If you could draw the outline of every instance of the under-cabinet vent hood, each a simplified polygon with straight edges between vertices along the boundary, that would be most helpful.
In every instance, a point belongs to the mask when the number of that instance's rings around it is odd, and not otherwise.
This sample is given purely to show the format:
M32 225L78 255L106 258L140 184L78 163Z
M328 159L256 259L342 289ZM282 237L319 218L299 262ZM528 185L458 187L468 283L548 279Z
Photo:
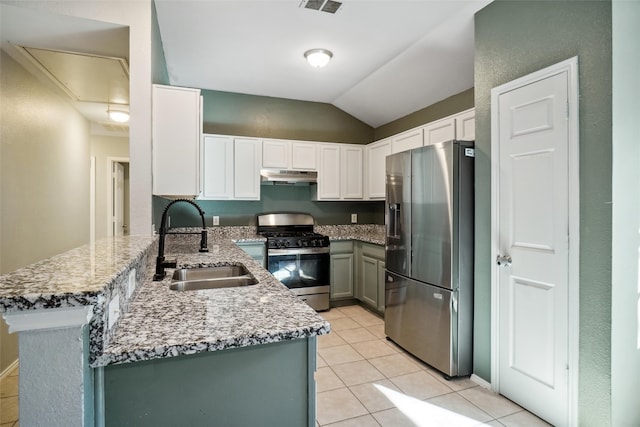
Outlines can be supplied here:
M263 183L286 184L311 183L317 183L317 172L315 171L280 170L268 169L261 169L261 180Z

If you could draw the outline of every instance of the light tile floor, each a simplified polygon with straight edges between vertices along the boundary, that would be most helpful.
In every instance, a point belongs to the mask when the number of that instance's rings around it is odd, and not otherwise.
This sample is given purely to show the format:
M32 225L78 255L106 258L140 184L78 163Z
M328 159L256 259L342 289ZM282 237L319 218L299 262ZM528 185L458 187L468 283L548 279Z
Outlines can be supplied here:
M545 422L509 400L478 385L467 377L448 381L437 371L413 357L385 338L383 318L359 306L347 306L320 313L331 325L332 333L318 337L317 392L317 426L352 427L479 426L510 427L523 426L549 426Z
M0 381L0 427L18 427L19 425L18 419L19 415L18 410L18 368L16 367L6 376Z
M461 426L528 427L547 426L549 425L507 399L479 386L468 378L445 380L441 374L413 357L394 344L386 340L383 319L359 306L350 306L319 313L331 323L332 332L318 338L317 397L317 425L336 427L370 427ZM0 381L0 427L19 427L18 415L18 368Z

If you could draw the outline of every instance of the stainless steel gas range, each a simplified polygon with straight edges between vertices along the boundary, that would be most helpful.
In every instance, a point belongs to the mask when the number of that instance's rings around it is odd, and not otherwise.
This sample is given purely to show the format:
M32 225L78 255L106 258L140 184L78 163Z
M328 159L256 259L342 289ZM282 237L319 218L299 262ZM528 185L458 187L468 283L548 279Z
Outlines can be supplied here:
M329 237L313 232L314 220L311 215L304 213L265 213L257 215L257 232L267 238L267 247L268 269L271 274L317 311L329 310L330 283L330 268Z

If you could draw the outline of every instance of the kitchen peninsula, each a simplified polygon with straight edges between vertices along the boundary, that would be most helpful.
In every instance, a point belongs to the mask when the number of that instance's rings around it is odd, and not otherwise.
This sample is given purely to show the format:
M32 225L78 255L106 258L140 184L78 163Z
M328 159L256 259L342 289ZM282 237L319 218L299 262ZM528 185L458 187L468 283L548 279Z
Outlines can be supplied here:
M249 228L235 227L231 235L219 229L209 231L209 253L197 253L197 245L177 237L168 239L166 254L178 258L178 266L232 265L243 264L258 281L257 285L222 289L177 292L169 289L171 270L163 281L151 282L158 245L156 237L124 237L103 239L31 265L0 277L0 308L12 332L20 332L20 422L26 425L37 425L45 420L52 425L198 425L256 425L256 421L276 425L315 425L315 380L316 336L330 332L329 323L325 321L238 247L233 242L261 239Z

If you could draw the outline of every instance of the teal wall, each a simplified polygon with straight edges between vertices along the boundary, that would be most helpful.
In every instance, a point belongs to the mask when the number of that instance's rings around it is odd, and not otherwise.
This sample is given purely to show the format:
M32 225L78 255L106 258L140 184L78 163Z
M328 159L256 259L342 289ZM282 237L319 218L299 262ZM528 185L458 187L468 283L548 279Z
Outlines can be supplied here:
M207 133L268 138L295 139L300 140L365 144L373 141L373 128L345 112L330 104L216 91L203 90L203 131Z
M205 210L207 225L212 226L212 215L220 216L220 225L224 226L245 225L255 225L256 219L256 214L264 212L281 211L288 211L305 212L313 215L318 225L350 224L350 213L358 213L358 223L365 224L384 224L384 201L311 201L311 185L297 186L263 185L261 190L261 201L217 201L197 200L196 202ZM171 209L170 214L172 227L198 225L199 217L193 208L185 204L176 204ZM157 230L160 224L162 212L169 200L155 196L153 200L154 212L154 222Z
M492 267L490 231L490 119L490 90L494 87L574 56L579 59L580 205L580 258L579 403L579 425L605 426L611 424L611 356L611 158L612 154L611 51L611 1L505 1L497 0L476 14L475 25L476 183L476 262L475 270L476 288L474 348L474 373L489 381L491 375L490 362L490 271Z

